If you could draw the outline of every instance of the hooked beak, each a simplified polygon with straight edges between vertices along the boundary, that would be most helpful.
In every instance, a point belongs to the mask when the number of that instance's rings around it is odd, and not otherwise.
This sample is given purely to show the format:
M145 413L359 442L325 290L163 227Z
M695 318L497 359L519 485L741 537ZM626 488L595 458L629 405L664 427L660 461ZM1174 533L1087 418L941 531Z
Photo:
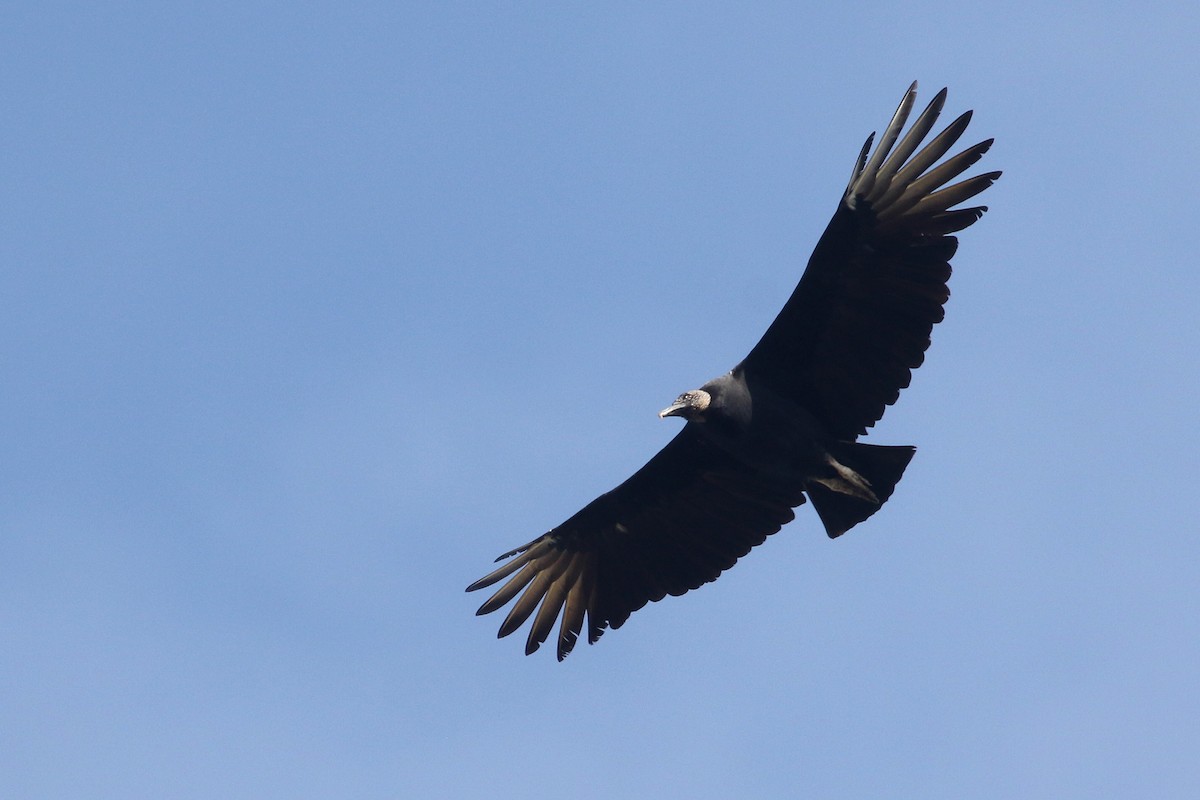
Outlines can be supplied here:
M688 407L686 403L678 402L678 401L659 412L658 416L662 419L671 416L683 416L683 410Z

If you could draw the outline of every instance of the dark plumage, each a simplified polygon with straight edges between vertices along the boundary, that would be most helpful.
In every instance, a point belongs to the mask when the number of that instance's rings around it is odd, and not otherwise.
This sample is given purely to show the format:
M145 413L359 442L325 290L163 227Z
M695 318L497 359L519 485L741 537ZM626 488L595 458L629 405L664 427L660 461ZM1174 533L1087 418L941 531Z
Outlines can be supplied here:
M595 642L607 627L618 628L643 605L708 583L795 516L792 509L810 499L829 536L837 537L878 510L891 495L916 449L856 442L895 400L923 359L933 324L942 320L957 233L980 218L986 207L951 208L985 190L1001 173L992 171L943 188L982 157L993 141L988 139L934 166L957 141L971 120L969 110L917 152L943 108L947 90L941 90L904 136L900 135L915 100L916 82L909 89L872 155L872 133L859 155L848 186L796 289L757 345L732 371L682 395L659 415L686 418L684 429L632 477L541 537L498 558L505 564L467 588L472 591L506 581L477 611L485 615L516 599L498 634L506 637L533 616L525 652L532 653L546 640L559 617L558 659L570 653L587 618L588 641Z

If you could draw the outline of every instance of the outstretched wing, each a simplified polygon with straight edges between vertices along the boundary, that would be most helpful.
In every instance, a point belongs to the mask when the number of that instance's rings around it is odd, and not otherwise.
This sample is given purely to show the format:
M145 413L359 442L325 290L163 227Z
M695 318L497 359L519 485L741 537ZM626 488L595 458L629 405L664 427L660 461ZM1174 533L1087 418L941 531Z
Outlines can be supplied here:
M500 627L499 637L510 635L536 611L527 640L526 653L533 653L547 638L560 615L557 655L561 661L573 648L587 615L589 643L594 643L607 627L619 628L632 612L669 594L680 595L712 580L795 516L791 510L805 501L799 486L781 486L778 480L752 472L707 442L689 423L674 439L623 484L596 499L558 527L526 545L498 558L507 562L466 589L470 592L507 580L478 610L479 614L492 613L520 595Z
M991 172L942 188L980 159L993 142L990 138L934 166L965 131L972 112L965 112L918 152L942 110L947 90L940 91L901 139L900 135L917 95L914 81L872 154L870 150L874 134L866 140L840 205L821 238L798 285L777 318L742 363L748 375L793 399L823 422L832 436L851 440L876 422L910 382L912 370L922 363L933 325L943 319L943 306L949 296L950 259L958 246L953 234L978 220L987 207L952 208L985 190L1002 173Z

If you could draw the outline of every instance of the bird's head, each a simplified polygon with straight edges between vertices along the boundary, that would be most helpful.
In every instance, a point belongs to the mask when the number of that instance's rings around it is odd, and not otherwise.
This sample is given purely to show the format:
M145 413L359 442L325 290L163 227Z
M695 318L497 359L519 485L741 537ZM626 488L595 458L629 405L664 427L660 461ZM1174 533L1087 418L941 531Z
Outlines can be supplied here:
M703 419L712 399L710 393L702 389L694 389L681 394L671 405L659 412L660 419L670 416L678 416L690 421L695 420L699 421Z

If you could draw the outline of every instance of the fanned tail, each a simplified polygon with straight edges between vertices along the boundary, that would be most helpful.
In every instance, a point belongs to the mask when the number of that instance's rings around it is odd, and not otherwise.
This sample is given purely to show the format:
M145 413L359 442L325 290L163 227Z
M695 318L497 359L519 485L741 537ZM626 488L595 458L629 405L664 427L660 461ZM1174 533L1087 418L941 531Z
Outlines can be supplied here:
M874 514L891 495L916 451L912 446L883 446L852 442L835 442L826 446L830 456L830 470L828 475L809 480L806 491L830 538L835 538Z

